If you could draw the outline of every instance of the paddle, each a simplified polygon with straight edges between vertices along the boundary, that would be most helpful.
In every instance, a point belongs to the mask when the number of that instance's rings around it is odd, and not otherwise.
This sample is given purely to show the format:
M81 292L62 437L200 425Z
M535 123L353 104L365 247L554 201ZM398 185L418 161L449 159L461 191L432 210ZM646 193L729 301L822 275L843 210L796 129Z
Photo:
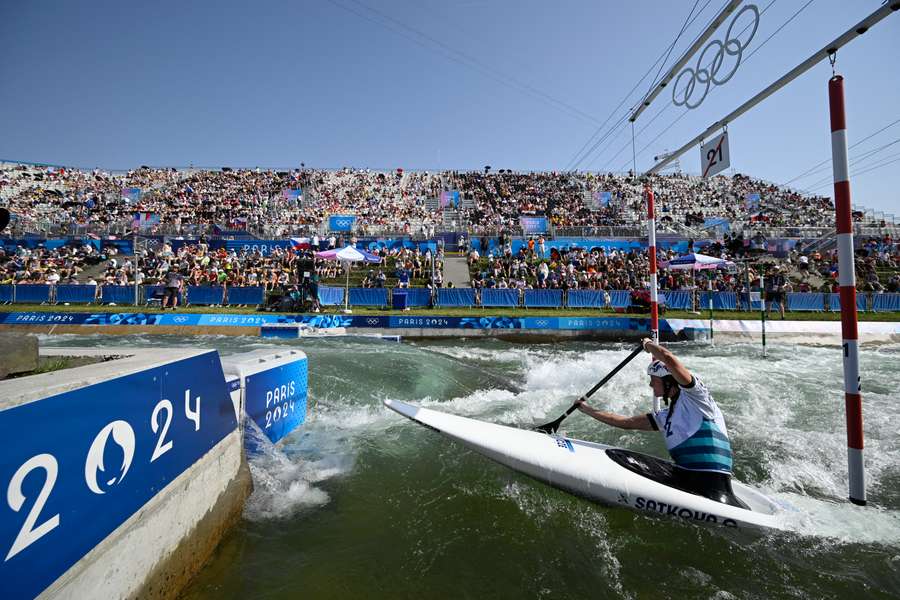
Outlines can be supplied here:
M628 356L611 371L598 383L585 394L576 402L562 415L557 419L549 423L536 427L535 430L550 434L556 433L563 420L578 408L579 404L591 396L640 353L643 351L643 344L639 344Z

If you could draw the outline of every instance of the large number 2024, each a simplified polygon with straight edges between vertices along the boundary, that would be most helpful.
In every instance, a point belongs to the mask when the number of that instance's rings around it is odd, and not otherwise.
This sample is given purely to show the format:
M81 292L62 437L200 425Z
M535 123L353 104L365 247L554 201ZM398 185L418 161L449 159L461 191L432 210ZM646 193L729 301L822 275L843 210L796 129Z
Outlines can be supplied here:
M33 457L21 465L11 478L7 491L7 503L17 513L23 508L26 498L22 489L25 478L35 469L43 469L46 473L44 484L4 560L7 561L60 525L60 515L57 513L39 525L35 526L39 516L50 495L58 476L58 462L52 454L43 453ZM171 422L173 407L169 400L163 399L155 406L151 416L150 423L153 433L157 433L160 427L158 417L160 412L166 411L165 421L150 460L151 463L173 448L173 442L164 440ZM190 403L190 389L185 391L185 416L194 423L196 432L200 427L200 397L195 397L196 403L192 410Z

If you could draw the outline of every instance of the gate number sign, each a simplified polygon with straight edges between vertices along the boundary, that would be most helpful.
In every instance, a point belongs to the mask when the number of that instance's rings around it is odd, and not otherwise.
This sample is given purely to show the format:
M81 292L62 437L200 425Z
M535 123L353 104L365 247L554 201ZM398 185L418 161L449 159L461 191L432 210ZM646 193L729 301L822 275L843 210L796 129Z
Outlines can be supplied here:
M730 158L727 131L726 131L701 146L701 169L702 177L707 177L712 176L730 167Z

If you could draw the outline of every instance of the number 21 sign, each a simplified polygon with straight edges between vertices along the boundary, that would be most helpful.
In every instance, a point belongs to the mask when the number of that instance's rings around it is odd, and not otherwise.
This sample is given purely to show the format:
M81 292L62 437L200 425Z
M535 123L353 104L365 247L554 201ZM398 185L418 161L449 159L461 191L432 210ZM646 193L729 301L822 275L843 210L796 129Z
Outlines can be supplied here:
M707 177L712 176L730 167L730 160L728 138L728 133L726 131L701 146L701 169L702 177Z

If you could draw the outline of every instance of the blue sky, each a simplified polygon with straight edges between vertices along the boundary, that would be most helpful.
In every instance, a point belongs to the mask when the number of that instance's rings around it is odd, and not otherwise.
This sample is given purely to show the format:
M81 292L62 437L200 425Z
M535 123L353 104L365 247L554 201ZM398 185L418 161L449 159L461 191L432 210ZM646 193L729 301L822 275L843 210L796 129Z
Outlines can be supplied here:
M27 2L0 6L0 158L112 169L129 169L143 164L173 166L350 167L425 169L473 169L562 170L572 165L585 142L609 115L616 122L650 85L647 78L618 110L614 110L672 42L694 5L700 14L679 40L668 62L674 62L726 0L601 2L566 0L540 1L331 0L279 2ZM703 105L686 115L663 93L637 122L638 169L650 168L654 154L678 147L874 10L881 0L760 0L761 22L741 67L730 82L712 90ZM826 61L729 126L733 169L781 184L831 156L826 92L830 69ZM845 76L850 144L900 119L900 14L895 13L838 53L837 70ZM853 202L888 212L900 213L900 152L900 121L851 150L851 172L873 169L852 179ZM620 171L631 167L630 129L622 128L578 165L580 169ZM830 195L830 167L793 183ZM693 149L680 159L684 171L699 171L699 150ZM769 41L764 41L799 10L799 14ZM729 19L715 37L723 38Z

